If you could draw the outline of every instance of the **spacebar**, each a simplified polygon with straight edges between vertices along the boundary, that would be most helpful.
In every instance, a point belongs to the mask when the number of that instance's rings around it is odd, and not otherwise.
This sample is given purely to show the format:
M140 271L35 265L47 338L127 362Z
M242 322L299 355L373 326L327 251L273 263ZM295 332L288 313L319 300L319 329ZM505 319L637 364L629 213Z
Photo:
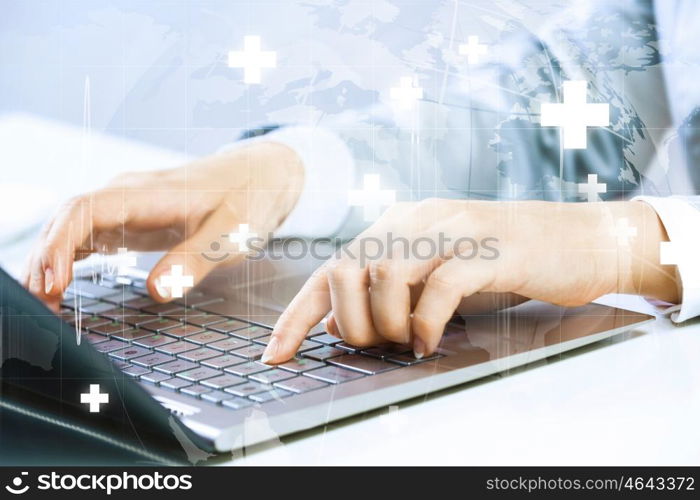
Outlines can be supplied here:
M349 369L355 371L371 375L398 368L397 365L386 362L378 359L356 354L347 354L325 360L327 363Z

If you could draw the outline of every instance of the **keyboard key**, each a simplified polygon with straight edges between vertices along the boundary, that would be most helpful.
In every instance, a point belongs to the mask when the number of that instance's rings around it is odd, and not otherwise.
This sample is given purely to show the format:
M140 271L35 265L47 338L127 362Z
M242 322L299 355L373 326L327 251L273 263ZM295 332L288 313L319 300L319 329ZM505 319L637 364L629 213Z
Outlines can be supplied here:
M225 321L227 318L188 308L184 308L167 314L166 317L197 326L202 327L219 322Z
M409 346L401 344L391 343L393 344L386 344L362 350L363 354L369 355L381 359L385 359L389 357L412 352L412 348Z
M149 347L153 348L162 346L176 341L176 339L171 337L166 336L161 334L156 334L148 337L144 337L134 340L134 343L145 347Z
M123 290L125 291L114 293L116 294L105 296L101 300L115 304L121 304L126 301L141 297L139 295L131 291Z
M244 384L241 384L226 388L225 392L232 394L243 397L253 394L269 391L271 386L263 384L256 382L248 382Z
M158 371L172 375L181 372L195 368L197 368L197 364L184 360L176 360L171 362L170 362L156 366L154 369Z
M200 344L207 344L221 340L225 340L229 338L225 334L209 331L204 331L204 332L190 336L187 339L188 342L192 342Z
M182 307L177 304L171 303L159 303L150 306L142 307L141 310L147 313L159 315L165 315L169 313L178 311Z
M65 296L61 302L61 307L73 310L78 309L85 305L90 305L99 303L98 301L91 299L83 298L79 298L72 296Z
M359 347L350 345L350 344L341 341L341 342L334 345L334 347L344 350L351 353L359 352L362 349Z
M179 355L180 358L196 362L219 356L220 352L215 350L203 347L194 350L188 351L183 353Z
M326 367L306 372L302 375L307 376L333 384L338 384L360 378L364 376L360 373L335 366L326 366Z
M109 340L109 341L93 344L93 346L97 351L102 353L106 353L120 349L129 345L127 343L115 340Z
M171 319L165 318L159 318L158 320L144 324L143 328L151 331L161 333L165 330L171 328L176 327L181 325L181 323L177 321Z
M264 403L275 400L280 400L285 397L293 395L293 393L279 388L274 389L266 392L249 395L249 399L259 403Z
M249 360L256 360L260 358L265 350L265 346L261 345L252 345L231 351L229 353Z
M271 331L270 329L260 327L256 326L245 328L240 330L236 330L230 333L232 336L246 340L251 340L256 338L265 336L270 335Z
M251 345L251 343L247 341L240 339L230 337L226 339L208 344L206 345L210 348L214 348L221 351L230 351L234 349Z
M122 360L127 361L133 358L146 355L151 353L151 351L147 349L141 347L135 346L130 346L109 353L109 356Z
M283 389L296 393L302 393L329 386L326 382L308 377L296 376L295 377L278 382L277 381L274 385Z
M245 362L243 363L228 367L223 371L230 373L241 376L247 376L256 373L271 369L271 367L260 363L254 362Z
M227 321L227 318L218 315L214 315L206 313L198 312L198 315L190 315L183 320L190 324L201 327L208 327L208 326Z
M169 375L163 373L157 372L151 372L140 376L140 380L155 384L158 384L171 378Z
M270 340L272 336L270 335L265 335L267 336L257 338L252 340L252 342L259 344L266 345L268 345Z
M131 328L121 332L112 334L112 338L113 337L117 339L126 341L130 341L153 335L152 332L143 330L138 328Z
M342 340L327 333L323 333L325 334L317 335L310 338L315 342L319 342L326 345L332 346L338 343L342 342Z
M406 354L393 356L387 359L387 361L401 365L405 366L409 366L437 359L444 356L438 353L434 353L430 356L426 356L420 359L415 358L411 352L410 354Z
M183 297L175 298L172 302L177 304L186 306L190 300L195 300L199 298L204 297L204 293L200 291L196 290L189 290Z
M150 370L144 367L133 365L129 367L124 369L123 372L124 373L129 376L134 377L138 377L145 374L150 373Z
M91 281L75 279L68 287L67 291L72 294L93 299L99 299L108 296L115 295L119 291L112 288L102 286Z
M176 376L195 382L209 378L224 374L220 371L207 367L199 367L194 369L179 373Z
M122 323L112 321L112 322L107 323L95 326L89 329L94 333L98 333L104 335L110 335L116 333L122 332L126 330L130 329L130 326Z
M139 327L146 324L159 320L161 318L159 316L143 313L137 313L139 314L131 314L123 316L121 321L128 324ZM136 311L131 311L133 313Z
M210 392L201 394L201 399L206 400L216 404L219 404L226 400L236 398L232 395L219 390L215 390Z
M270 370L250 375L250 379L266 384L270 385L276 382L291 378L296 376L294 374L287 371L275 368Z
M220 356L204 360L201 362L203 365L218 369L221 369L238 364L246 362L241 358L228 354L223 355L219 352L216 353Z
M210 326L209 329L222 333L226 333L227 334L234 331L249 327L250 325L242 321L231 319L227 319L226 321L220 322Z
M59 314L59 316L62 320L71 325L75 325L76 321L80 319L81 325L86 320L94 316L88 314L82 313L75 313L74 311L70 311L66 312L64 311ZM110 321L98 317L94 317L96 318L104 323Z
M81 312L92 314L100 314L105 311L107 311L113 308L113 304L100 302L86 306L81 306L80 309Z
M198 291L190 291L188 294L181 298L176 298L173 302L177 304L186 306L191 307L197 307L224 301L223 298L210 296Z
M245 398L239 397L232 397L232 399L223 400L222 403L223 406L236 410L245 408L254 405L251 401Z
M224 389L224 388L244 383L246 383L246 379L241 377L229 374L220 376L204 380L202 384L208 387L215 389Z
M364 373L370 375L376 374L399 368L396 364L389 363L385 361L367 356L356 354L349 354L329 359L328 363Z
M161 383L161 386L171 390L175 390L176 391L192 385L191 383L183 379L177 378L171 378Z
M201 328L186 324L164 330L160 332L173 337L181 338L196 334L202 332Z
M133 288L133 292L146 296L148 295L148 291L146 289L146 280L141 278L135 278L131 277L131 285Z
M108 337L93 333L88 333L90 334L82 334L81 338L85 339L86 340L91 344L95 344L109 340L109 338Z
M297 350L297 353L301 353L313 350L319 348L323 347L323 344L318 343L312 340L304 340L300 345Z
M308 338L310 338L326 332L325 324L321 323L319 323L310 329L306 336Z
M87 316L82 319L80 323L81 328L86 329L90 329L90 328L111 323L109 319L104 318L95 316Z
M156 349L157 351L172 355L176 355L184 352L193 350L198 348L198 345L183 341L177 341L172 343L161 346Z
M162 313L161 315L168 318L173 319L180 322L184 322L184 318L185 318L190 314L196 314L199 312L188 308L175 305L175 308L170 310L166 313Z
M159 353L153 353L142 357L131 359L132 364L136 364L150 368L160 364L163 364L168 362L175 361L175 357Z
M99 315L103 317L103 318L107 318L113 321L123 322L123 318L133 313L133 310L120 307L113 308L103 312Z
M311 351L308 351L302 354L303 356L320 361L325 361L330 358L335 357L346 354L346 351L341 350L334 347L329 346L325 346Z
M111 360L114 366L121 371L122 371L131 365L128 362L117 359L111 358Z
M198 397L204 394L212 391L212 389L199 385L192 385L187 387L182 388L180 392L191 396Z
M127 300L122 303L123 306L132 309L139 310L145 307L149 307L158 304L149 297L138 297L133 299Z
M319 361L314 360L305 358L293 358L293 359L282 364L278 365L279 368L298 374L314 369L319 368L325 366L325 364Z

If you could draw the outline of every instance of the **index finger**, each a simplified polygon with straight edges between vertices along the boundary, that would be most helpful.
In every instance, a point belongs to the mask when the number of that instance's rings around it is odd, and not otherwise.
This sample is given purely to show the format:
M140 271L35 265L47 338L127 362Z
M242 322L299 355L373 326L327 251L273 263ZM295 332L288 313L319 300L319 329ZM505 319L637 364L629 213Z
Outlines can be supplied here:
M90 236L123 226L128 219L130 208L138 202L131 197L125 197L120 193L107 190L101 190L96 192L74 198L63 206L48 227L47 231L42 235L36 255L29 271L29 280L47 297L41 297L46 300L49 296L60 296L72 279L72 266L78 251L84 247ZM86 255L94 250L91 241L86 249Z
M279 364L292 358L310 330L324 318L331 308L330 291L327 276L327 264L323 264L306 282L279 318L273 330L272 337L260 360L264 363Z

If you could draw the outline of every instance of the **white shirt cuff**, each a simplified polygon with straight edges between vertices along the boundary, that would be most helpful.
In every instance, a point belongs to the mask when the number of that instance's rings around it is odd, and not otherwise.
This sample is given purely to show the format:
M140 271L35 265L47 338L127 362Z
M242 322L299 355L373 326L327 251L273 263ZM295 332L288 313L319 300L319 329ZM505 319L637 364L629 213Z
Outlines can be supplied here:
M301 159L305 173L304 186L295 206L281 225L274 233L275 238L297 237L310 238L328 237L337 232L349 213L348 194L349 187L354 185L355 167L353 158L346 144L334 133L324 128L304 126L291 126L280 128L263 135L240 141L223 148L227 150L255 141L276 142L287 146L296 152Z
M700 211L694 205L680 197L659 197L639 196L632 199L648 203L654 208L666 229L670 243L662 243L660 255L662 264L676 264L682 285L682 303L669 309L671 319L675 322L682 322L700 315Z

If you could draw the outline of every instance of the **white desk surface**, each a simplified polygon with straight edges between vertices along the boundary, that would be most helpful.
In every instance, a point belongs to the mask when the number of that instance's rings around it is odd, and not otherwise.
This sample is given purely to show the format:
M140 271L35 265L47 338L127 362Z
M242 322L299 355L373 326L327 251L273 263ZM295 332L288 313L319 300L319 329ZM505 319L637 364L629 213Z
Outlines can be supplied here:
M678 327L664 317L654 323L614 339L501 375L436 393L423 400L400 403L395 411L385 408L281 439L273 438L267 443L238 452L222 464L273 465L402 465L406 464L445 465L700 465L700 321ZM98 186L120 171L173 165L184 160L184 156L146 146L92 134L90 174L78 184L56 166L76 158L84 144L81 131L24 115L0 117L0 164L16 166L11 169L4 167L1 181L43 186L61 197ZM32 237L0 248L0 264L16 273ZM651 308L639 297L609 296L603 301L649 312ZM269 432L263 417L251 423L251 432Z

